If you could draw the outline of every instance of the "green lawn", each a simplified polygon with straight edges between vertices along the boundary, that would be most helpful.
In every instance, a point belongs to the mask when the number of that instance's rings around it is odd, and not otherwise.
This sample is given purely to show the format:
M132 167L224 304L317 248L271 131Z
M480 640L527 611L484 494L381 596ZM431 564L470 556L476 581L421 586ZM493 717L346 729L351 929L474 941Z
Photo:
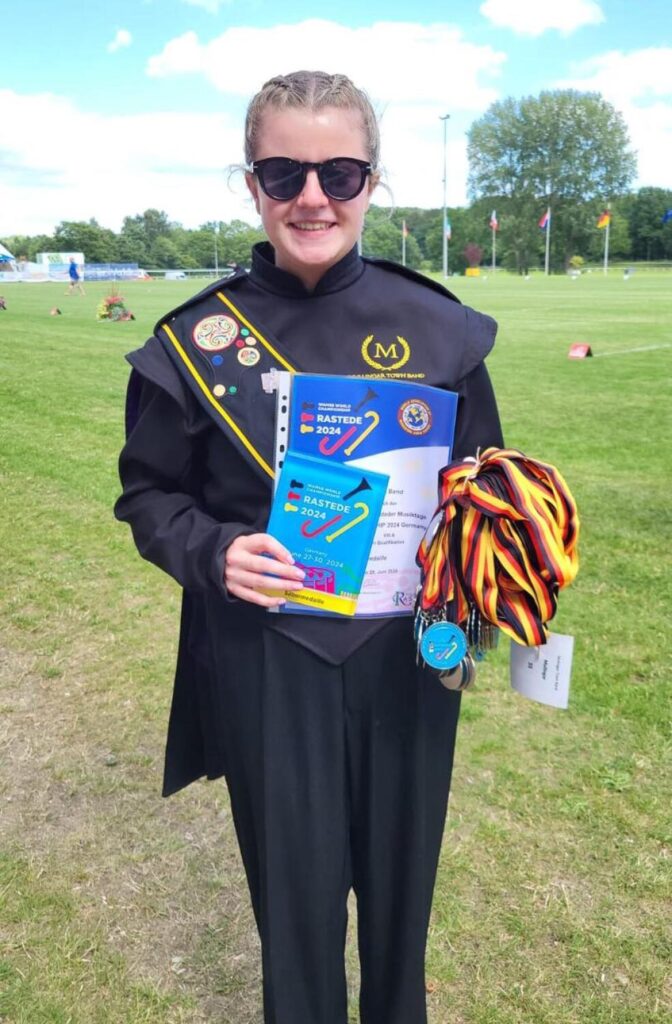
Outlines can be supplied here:
M481 667L477 689L466 696L428 956L429 997L433 1024L644 1024L672 1019L670 900L672 884L670 641L670 381L672 362L672 273L635 274L627 283L616 273L525 280L502 274L450 281L459 298L499 319L498 343L489 361L509 444L559 466L577 500L582 518L581 567L576 583L562 594L555 629L576 636L570 709L563 713L532 704L509 690L506 643ZM2 285L8 308L0 313L3 586L0 604L0 1019L3 1024L183 1024L261 1021L257 946L223 783L200 783L166 802L158 796L180 597L173 583L137 557L126 529L112 520L127 368L122 355L145 339L157 318L200 286L196 282L126 283L121 290L137 319L124 324L96 323L95 307L110 285L87 285L87 297L69 296L57 285ZM572 362L566 354L573 341L589 342L595 358Z

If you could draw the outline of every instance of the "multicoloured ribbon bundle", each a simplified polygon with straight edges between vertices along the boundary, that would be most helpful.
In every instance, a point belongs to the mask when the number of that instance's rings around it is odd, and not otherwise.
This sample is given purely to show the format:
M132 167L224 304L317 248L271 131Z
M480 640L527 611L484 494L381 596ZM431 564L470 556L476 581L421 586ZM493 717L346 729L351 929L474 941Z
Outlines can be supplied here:
M494 625L518 643L530 646L544 644L549 634L545 624L555 615L559 590L573 581L578 569L579 520L576 505L564 479L554 467L531 459L515 449L488 448L475 460L456 460L439 473L439 524L433 535L423 538L416 559L423 575L416 613L428 621L440 617L464 627L474 607L484 620Z

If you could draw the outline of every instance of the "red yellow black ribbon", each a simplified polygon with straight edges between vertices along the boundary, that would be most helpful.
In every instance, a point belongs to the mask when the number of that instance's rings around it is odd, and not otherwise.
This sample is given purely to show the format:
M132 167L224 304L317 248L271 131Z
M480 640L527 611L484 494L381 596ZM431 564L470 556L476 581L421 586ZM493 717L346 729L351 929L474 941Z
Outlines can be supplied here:
M418 609L431 616L445 607L447 619L461 625L467 620L471 606L519 644L536 645L545 643L548 635L546 624L556 612L558 591L573 580L578 569L579 520L576 505L564 479L554 467L534 460L514 449L488 448L475 460L453 461L439 473L439 504L434 518L441 516L436 532L421 541L416 560L423 574Z

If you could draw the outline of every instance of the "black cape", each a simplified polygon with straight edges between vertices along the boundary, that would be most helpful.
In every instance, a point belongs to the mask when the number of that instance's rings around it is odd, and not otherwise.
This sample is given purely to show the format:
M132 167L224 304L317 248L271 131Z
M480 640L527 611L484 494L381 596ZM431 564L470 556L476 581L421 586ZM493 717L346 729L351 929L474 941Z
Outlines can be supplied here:
M340 664L386 624L386 619L358 620L275 614L228 597L222 578L226 548L239 534L264 532L269 513L275 395L265 392L261 376L273 366L311 372L408 379L456 391L460 396L453 457L474 455L479 447L503 444L494 394L483 361L494 343L496 324L492 319L465 306L440 285L395 264L361 259L355 250L328 271L311 294L298 279L274 266L272 248L266 243L254 248L251 271L214 284L162 319L146 345L128 356L132 369L127 398L127 441L119 459L123 492L114 509L118 518L129 523L139 552L174 577L184 588L178 659L166 755L164 796L205 774L211 779L225 773L226 759L218 723L227 710L218 704L217 671L208 637L224 621L244 630L275 629L333 664ZM216 365L206 343L213 317L220 325L224 316L249 325L255 332L259 360L244 366L232 344ZM224 418L228 417L252 443L256 456ZM179 351L202 379L199 385Z

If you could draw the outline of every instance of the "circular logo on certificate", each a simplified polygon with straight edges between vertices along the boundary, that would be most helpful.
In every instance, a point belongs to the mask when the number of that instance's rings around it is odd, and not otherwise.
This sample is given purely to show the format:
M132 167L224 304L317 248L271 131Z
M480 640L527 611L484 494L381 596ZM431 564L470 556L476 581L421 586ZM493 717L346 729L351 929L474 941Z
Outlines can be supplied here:
M245 347L240 350L237 357L239 362L244 366L248 367L256 365L260 358L260 354L257 349Z
M207 353L221 350L230 346L238 335L238 325L234 319L225 315L214 315L203 319L196 324L192 333L193 340L196 346Z
M412 399L403 403L399 409L398 414L398 421L401 427L410 434L418 436L427 433L431 427L432 421L430 408L424 401L417 399Z

